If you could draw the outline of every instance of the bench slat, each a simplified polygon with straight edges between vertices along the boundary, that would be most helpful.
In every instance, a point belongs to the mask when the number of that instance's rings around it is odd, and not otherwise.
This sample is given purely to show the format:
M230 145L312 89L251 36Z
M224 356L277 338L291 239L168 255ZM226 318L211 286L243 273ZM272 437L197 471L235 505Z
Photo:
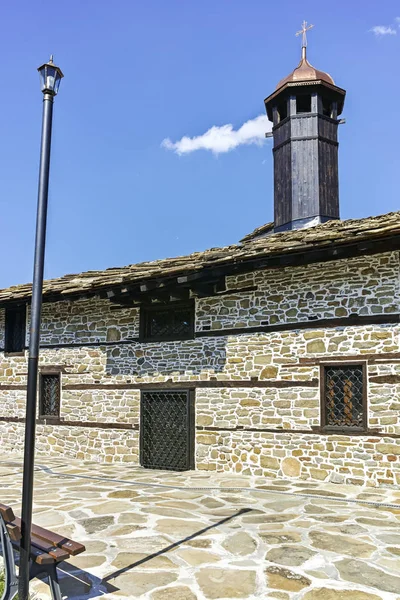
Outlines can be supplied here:
M58 563L69 558L69 553L57 547L42 540L34 535L31 535L31 545L36 547L41 551L46 553L53 557Z
M5 522L12 521L16 518L13 511L12 508L8 506L1 503L0 504L0 512Z
M20 527L11 523L7 523L6 526L9 536L12 541L19 541L21 538L21 534Z
M32 525L32 531L37 537L49 542L58 547L64 550L73 556L80 554L86 550L85 546L82 544L60 535L36 525Z
M32 525L32 535L44 542L46 542L52 546L56 546L73 556L77 555L85 551L86 549L84 545L77 542L36 525ZM12 522L19 527L21 526L21 519L17 517Z
M34 562L41 565L52 564L56 562L55 559L48 554L41 551L37 548L31 545L30 555ZM12 546L19 552L19 542L12 541Z

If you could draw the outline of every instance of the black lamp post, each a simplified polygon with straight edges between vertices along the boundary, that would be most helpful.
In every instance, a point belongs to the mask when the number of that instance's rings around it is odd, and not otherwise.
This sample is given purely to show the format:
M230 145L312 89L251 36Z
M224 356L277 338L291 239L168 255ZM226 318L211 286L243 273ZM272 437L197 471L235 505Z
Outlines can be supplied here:
M41 147L38 193L35 251L32 292L30 331L27 390L23 478L20 554L19 585L19 600L29 600L29 579L31 536L33 492L34 459L36 419L38 365L43 279L45 248L49 176L53 105L53 100L58 91L63 74L59 68L54 65L52 55L49 62L38 68L43 96L43 113Z

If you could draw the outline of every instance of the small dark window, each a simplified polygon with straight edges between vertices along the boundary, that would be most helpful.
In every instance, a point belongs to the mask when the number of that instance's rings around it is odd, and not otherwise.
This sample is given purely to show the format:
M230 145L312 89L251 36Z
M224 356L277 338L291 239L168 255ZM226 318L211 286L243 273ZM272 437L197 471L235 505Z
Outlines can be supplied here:
M324 425L326 429L354 429L361 430L366 428L366 400L365 377L365 369L364 365L323 366L323 402L322 411L324 419Z
M39 413L41 417L49 417L58 418L60 414L60 398L61 394L60 375L59 373L48 374L43 372L40 376L40 392Z
M21 306L6 308L5 313L5 352L22 352L25 348L26 322L26 305Z
M282 102L277 106L277 109L279 117L279 122L286 118L287 116L287 100L286 100Z
M311 111L311 95L298 95L296 99L296 110L297 114L302 113L310 113Z
M144 341L179 340L194 338L194 304L186 304L184 305L153 306L141 308L141 327L140 338Z

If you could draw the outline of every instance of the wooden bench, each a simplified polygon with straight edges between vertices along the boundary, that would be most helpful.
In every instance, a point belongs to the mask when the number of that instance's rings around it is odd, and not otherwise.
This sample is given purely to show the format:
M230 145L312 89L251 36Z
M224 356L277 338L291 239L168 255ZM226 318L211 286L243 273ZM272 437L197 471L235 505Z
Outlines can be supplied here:
M31 551L30 580L41 574L47 575L53 600L62 600L57 573L58 564L72 556L78 555L85 551L85 546L72 540L36 525L32 525L31 534ZM11 507L0 503L0 537L2 552L4 557L5 579L6 584L4 594L0 600L11 600L17 592L18 586L14 560L13 549L19 551L19 544L21 537L21 520L15 516Z

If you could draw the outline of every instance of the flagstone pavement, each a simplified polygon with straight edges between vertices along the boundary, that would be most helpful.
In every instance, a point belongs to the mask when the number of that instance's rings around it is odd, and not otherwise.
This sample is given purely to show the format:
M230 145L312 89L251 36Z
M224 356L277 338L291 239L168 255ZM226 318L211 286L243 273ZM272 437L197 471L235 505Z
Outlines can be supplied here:
M61 565L61 584L64 598L72 600L139 598L143 600L201 600L234 598L296 600L400 600L400 490L281 480L193 471L182 473L147 470L135 467L83 462L37 456L36 462L34 506L34 522L85 544L88 551ZM22 465L20 457L4 457L0 458L0 501L13 506L15 514L20 514ZM31 588L41 600L50 599L47 585L36 579Z

